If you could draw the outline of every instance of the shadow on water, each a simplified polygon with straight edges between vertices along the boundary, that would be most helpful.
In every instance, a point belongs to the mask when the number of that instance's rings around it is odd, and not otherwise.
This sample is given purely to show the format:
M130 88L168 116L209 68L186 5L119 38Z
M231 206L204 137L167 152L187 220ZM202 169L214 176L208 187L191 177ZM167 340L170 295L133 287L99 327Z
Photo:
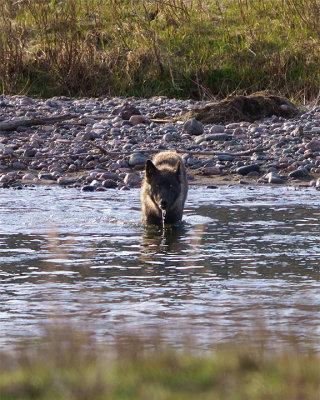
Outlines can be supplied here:
M139 191L103 193L84 193L54 187L50 192L38 187L36 191L22 190L17 198L15 191L7 190L0 199L0 295L4 305L0 313L1 332L0 343L14 343L20 336L41 336L41 325L50 319L53 313L75 320L77 324L89 328L99 339L104 340L126 330L146 337L161 327L166 341L179 345L184 334L191 334L202 349L212 345L235 340L238 336L257 331L263 326L270 336L269 343L286 343L293 334L301 343L320 340L319 324L320 314L318 303L319 288L320 232L320 193L315 190L298 192L284 188L222 188L214 190L191 187L183 223L178 226L162 228L143 226L140 221Z

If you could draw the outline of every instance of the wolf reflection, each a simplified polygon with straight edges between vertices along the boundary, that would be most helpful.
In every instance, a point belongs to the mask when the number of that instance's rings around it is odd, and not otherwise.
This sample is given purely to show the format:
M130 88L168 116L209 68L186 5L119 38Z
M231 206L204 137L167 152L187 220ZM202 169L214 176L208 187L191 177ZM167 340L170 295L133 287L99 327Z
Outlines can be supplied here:
M141 241L141 250L139 259L145 264L161 267L173 267L177 269L204 268L210 267L210 262L202 253L202 246L203 238L207 228L207 224L191 226L184 222L172 225L166 225L163 229L156 226L146 226L142 234Z

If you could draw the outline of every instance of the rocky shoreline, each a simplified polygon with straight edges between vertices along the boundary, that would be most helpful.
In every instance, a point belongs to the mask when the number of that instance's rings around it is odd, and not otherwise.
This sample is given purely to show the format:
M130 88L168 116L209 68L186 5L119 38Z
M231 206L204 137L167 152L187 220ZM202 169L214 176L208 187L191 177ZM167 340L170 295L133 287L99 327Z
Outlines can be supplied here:
M178 116L207 103L201 102L155 97L150 99L100 98L77 98L59 97L45 100L19 96L2 96L0 98L0 187L22 188L26 185L55 183L67 187L77 187L84 191L102 191L110 189L128 190L141 184L144 163L147 157L158 151L173 150L180 152L187 167L191 184L203 184L213 187L220 184L291 184L320 186L320 107L310 108L289 120L275 116L254 122L234 122L204 125L194 119L179 123ZM52 123L41 122L42 118L66 116L64 120ZM26 126L30 120L40 120L37 125ZM8 122L13 122L13 129Z

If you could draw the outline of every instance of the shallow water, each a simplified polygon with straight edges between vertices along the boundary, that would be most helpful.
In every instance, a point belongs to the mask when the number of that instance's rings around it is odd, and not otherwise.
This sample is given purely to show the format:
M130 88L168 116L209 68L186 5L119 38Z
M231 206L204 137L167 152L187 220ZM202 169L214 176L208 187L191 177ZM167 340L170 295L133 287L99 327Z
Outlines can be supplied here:
M0 344L13 345L23 338L37 338L44 334L47 324L65 317L79 328L92 332L99 341L110 341L125 332L146 339L155 335L179 347L188 340L195 348L206 349L221 343L243 339L250 336L251 340L263 340L273 345L291 343L293 339L303 345L313 342L318 347L320 336L320 276L319 271L320 249L320 193L314 189L255 187L222 187L215 190L198 187L190 188L183 225L179 228L166 230L148 229L140 224L139 190L86 193L71 189L37 187L21 190L1 190L0 203L0 299Z

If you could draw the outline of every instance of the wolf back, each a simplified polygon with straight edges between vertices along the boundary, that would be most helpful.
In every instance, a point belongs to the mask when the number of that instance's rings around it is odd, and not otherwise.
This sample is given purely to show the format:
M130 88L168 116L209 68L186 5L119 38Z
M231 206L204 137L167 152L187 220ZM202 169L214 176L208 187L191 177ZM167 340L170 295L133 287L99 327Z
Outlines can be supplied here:
M185 167L181 158L177 153L170 151L157 153L152 160L147 160L145 168L145 178L142 185L141 194L142 220L149 224L162 224L162 215L165 210L165 223L174 223L180 221L182 217L184 205L187 197L188 187L186 172Z

